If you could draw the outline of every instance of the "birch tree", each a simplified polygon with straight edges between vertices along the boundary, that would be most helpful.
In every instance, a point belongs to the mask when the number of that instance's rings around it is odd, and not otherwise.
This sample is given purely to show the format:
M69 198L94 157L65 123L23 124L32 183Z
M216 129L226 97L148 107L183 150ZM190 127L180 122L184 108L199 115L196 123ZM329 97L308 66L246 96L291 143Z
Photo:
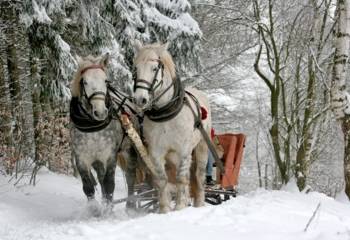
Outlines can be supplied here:
M259 34L260 43L254 66L254 70L268 87L270 91L271 119L270 136L282 184L287 183L291 176L295 176L299 189L303 190L306 186L309 169L317 149L316 144L317 138L321 136L317 134L323 119L326 115L328 108L323 92L326 86L322 83L326 73L323 69L329 59L329 36L332 31L332 22L329 16L331 0L319 2L315 0L304 1L278 2L270 0L266 2L253 0L255 24L253 28Z
M338 0L337 5L337 28L335 36L335 52L333 66L331 86L331 91L332 109L335 117L341 125L344 137L344 166L345 188L345 192L350 200L350 96L348 92L346 84L347 76L348 60L350 37L350 0Z

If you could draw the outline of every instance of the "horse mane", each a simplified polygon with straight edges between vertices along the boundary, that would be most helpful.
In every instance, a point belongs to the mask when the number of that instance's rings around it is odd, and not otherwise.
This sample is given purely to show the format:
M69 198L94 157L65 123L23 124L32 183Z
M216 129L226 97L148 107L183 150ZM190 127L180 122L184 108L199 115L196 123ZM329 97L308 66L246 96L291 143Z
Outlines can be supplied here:
M88 55L88 56L80 58L79 56L78 59L78 68L70 85L70 88L72 97L79 97L80 95L80 82L82 78L81 70L85 68L94 64L98 64L101 58L99 57L95 57L91 55Z
M152 44L148 44L143 46L138 52L135 58L135 64L144 63L150 60L150 53L152 52L156 52L164 66L165 69L169 72L172 79L176 79L176 70L174 62L169 52L165 49L163 45L159 43L156 43Z

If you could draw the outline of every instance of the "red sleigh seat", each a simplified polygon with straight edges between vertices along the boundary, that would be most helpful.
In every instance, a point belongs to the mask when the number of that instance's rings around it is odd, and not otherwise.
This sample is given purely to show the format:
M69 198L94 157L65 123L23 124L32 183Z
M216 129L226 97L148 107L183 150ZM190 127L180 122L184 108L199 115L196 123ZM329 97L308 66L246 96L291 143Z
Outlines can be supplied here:
M239 173L241 162L242 160L246 137L244 134L235 134L228 133L224 134L218 134L217 136L221 145L224 149L223 162L225 170L225 174L220 176L220 171L217 171L217 181L220 182L222 188L227 189L233 189L237 186L238 182Z

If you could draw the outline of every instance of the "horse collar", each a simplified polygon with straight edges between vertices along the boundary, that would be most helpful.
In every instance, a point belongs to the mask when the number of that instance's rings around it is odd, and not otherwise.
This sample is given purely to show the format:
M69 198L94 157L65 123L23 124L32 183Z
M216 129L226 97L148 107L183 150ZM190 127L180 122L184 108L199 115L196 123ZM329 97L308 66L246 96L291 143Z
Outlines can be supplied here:
M178 114L181 110L183 106L185 97L185 92L182 84L180 79L176 78L173 84L174 86L174 94L171 100L164 106L160 108L153 106L152 109L146 111L145 114L150 120L157 122L162 122L167 121L177 116Z
M77 97L73 97L70 103L70 117L75 127L79 130L83 132L94 132L102 130L108 126L113 118L113 114L112 111L108 111L108 115L105 120L100 121L93 119L90 114L86 111Z

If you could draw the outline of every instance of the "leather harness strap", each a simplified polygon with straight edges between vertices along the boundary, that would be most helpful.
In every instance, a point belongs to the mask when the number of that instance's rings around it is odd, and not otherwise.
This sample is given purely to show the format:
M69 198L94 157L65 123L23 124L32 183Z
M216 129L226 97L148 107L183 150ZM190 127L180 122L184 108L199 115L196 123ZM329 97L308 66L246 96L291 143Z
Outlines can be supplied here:
M160 59L151 59L148 61L157 61L159 63L152 82L150 83L143 79L134 78L134 92L138 88L144 89L150 92L153 98L152 101L151 109L145 111L145 115L151 120L155 122L164 122L176 117L183 107L184 103L190 108L194 116L195 120L194 127L199 129L210 150L213 155L222 175L225 171L223 165L219 158L214 146L209 137L203 126L201 116L201 108L199 103L197 99L193 94L189 92L184 90L181 80L177 77L160 95L155 98L154 94L155 90L163 81L163 76L164 66ZM173 85L174 89L174 93L173 96L169 102L164 106L158 108L153 104L161 98ZM162 78L159 84L155 87L159 70L162 70ZM196 106L197 114L196 113L189 102L189 98L185 95L187 94L192 99ZM143 138L142 129L142 125L143 117L141 117L141 135ZM145 84L146 86L138 84L140 83Z
M182 84L180 79L176 78L170 87L173 85L174 87L174 93L172 99L165 106L158 108L154 106L149 110L146 111L145 114L150 120L157 122L164 122L176 117L181 110L183 106L184 102L185 92Z
M135 78L134 81L134 92L138 88L144 89L151 93L152 96L154 96L154 94L155 90L163 84L164 69L164 65L161 61L160 59L150 59L147 61L151 61L158 62L158 65L152 81L151 84L149 81L142 79ZM157 80L158 81L157 77L160 70L161 70L161 78L160 82L156 85ZM141 85L139 84L144 84L147 86ZM136 74L135 76L137 76Z
M211 140L208 134L204 128L203 125L201 118L201 108L198 100L193 94L188 91L185 91L187 95L185 98L185 103L191 110L194 116L195 120L194 128L198 128L207 144L209 149L211 152L219 169L221 174L224 175L225 173L225 169L222 162L219 157ZM197 113L195 111L192 107L187 96L191 98L194 103L196 107Z
M84 82L80 80L80 91L82 97L86 98L88 104L90 104L91 100L94 99L104 100L107 108L108 109L108 113L107 117L103 120L98 120L94 119L88 111L87 111L78 97L72 97L70 104L70 117L75 127L79 130L83 132L94 132L99 131L105 128L110 124L111 120L115 118L115 116L122 108L123 102L117 105L119 106L117 112L113 107L114 100L110 96L109 91L111 87L109 85L106 81L107 87L107 93L101 91L97 91L93 93L88 97L85 90ZM102 65L94 64L89 66L82 69L80 72L81 76L87 71L91 69L100 69L105 72L105 70Z

